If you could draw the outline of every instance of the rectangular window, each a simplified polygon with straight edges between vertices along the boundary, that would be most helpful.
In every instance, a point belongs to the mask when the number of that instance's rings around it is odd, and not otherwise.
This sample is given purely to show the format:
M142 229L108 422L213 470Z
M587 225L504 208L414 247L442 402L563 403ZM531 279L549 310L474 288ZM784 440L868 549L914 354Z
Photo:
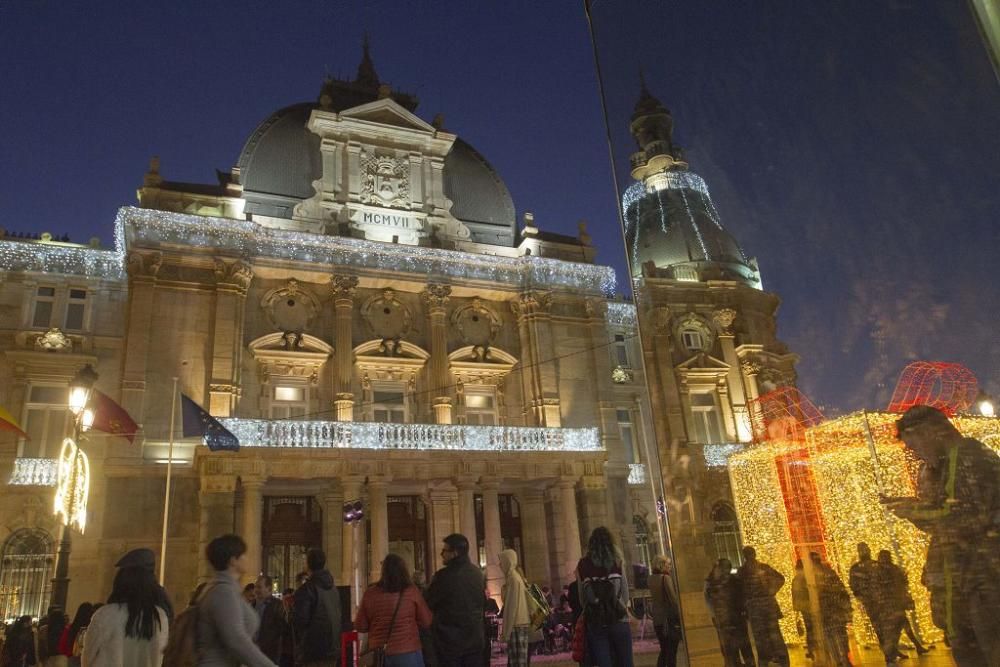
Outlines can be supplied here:
M65 329L69 331L84 330L87 299L87 291L84 289L79 289L73 288L68 291L68 295L65 324Z
M626 409L618 409L616 412L619 432L624 446L626 463L640 463L641 459L638 449L638 444L635 427L632 420L632 414L630 410Z
M407 423L406 403L403 383L378 383L373 386L372 396L373 410L373 421L383 423Z
M18 456L25 458L54 458L58 457L62 444L70 429L70 414L68 408L68 390L67 386L51 385L32 385L29 389L25 410L24 428L30 439L21 441Z
M703 350L704 346L704 340L701 332L693 329L690 329L682 331L682 342L685 348L691 351Z
M280 385L274 387L270 403L269 414L269 419L302 419L308 412L309 396L307 387L303 385Z
M613 357L616 365L626 368L630 368L627 340L625 334L617 333L619 334L614 334L613 353Z
M721 416L714 392L691 392L690 397L693 428L692 435L695 441L701 444L718 444L724 442L722 434Z
M55 300L55 288L51 287L37 287L32 318L32 327L37 328L48 328L51 326Z
M476 386L466 385L465 393L466 423L470 425L496 425L498 421L497 414L495 388L488 386Z

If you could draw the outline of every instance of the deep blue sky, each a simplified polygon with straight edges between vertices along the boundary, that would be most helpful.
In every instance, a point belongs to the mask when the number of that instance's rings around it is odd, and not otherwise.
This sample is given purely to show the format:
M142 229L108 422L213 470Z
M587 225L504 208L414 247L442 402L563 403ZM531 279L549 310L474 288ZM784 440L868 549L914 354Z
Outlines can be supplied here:
M891 387L908 358L966 362L995 394L1000 388L1000 342L995 327L1000 305L996 258L1000 235L1000 93L964 2L905 1L822 3L642 2L597 0L595 10L619 165L633 149L625 132L642 65L651 88L675 113L676 139L687 148L692 168L707 179L725 225L761 263L766 288L783 295L779 334L801 355L800 386L819 403L841 409L886 404L872 389L880 381ZM581 2L182 2L167 4L0 0L0 226L15 230L102 237L109 244L115 209L133 201L150 156L159 154L165 179L209 182L235 162L245 138L271 110L316 96L324 73L353 75L364 29L371 33L373 56L381 78L420 97L419 115L445 114L446 127L474 144L497 168L513 194L518 213L532 211L540 228L575 234L577 220L587 219L603 260L625 273L592 59ZM870 338L876 328L886 332L886 353L881 363Z

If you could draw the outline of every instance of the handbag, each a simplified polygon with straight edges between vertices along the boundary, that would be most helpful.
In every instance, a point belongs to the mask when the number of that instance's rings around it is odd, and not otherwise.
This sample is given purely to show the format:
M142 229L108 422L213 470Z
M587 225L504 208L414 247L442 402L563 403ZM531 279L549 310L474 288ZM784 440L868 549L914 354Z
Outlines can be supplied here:
M363 667L384 667L386 655L386 651L393 629L402 599L404 591L400 591L386 636L385 641L382 645L373 649L370 649L360 656L358 662Z

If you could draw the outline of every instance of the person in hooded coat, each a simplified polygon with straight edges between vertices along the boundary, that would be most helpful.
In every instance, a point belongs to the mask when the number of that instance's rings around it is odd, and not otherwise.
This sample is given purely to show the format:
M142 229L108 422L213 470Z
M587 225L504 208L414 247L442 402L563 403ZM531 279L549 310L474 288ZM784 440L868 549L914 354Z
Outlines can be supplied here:
M526 667L529 663L529 640L531 619L528 604L526 583L517 568L518 560L516 550L506 549L499 554L500 566L506 578L502 590L503 607L502 612L502 638L507 644L508 665L512 667Z
M311 549L307 552L308 580L295 592L292 613L292 624L296 639L296 664L313 667L333 667L340 662L342 624L340 599L332 574L327 570L325 553L319 549Z

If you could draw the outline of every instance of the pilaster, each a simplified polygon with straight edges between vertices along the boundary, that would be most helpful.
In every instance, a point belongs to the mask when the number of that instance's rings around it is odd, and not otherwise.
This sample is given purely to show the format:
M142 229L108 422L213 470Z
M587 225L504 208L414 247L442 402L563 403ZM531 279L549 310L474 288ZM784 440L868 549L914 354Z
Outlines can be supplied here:
M431 357L430 362L432 394L432 404L436 424L453 424L452 400L449 394L450 381L447 342L447 305L451 292L451 286L439 284L429 284L422 295L429 316Z
M262 536L263 492L264 480L259 478L252 478L242 477L241 484L243 496L242 512L243 516L242 527L242 536L247 545L248 563L248 570L245 583L255 581L262 569Z
M491 596L499 598L504 580L504 576L499 564L499 554L503 547L501 533L498 492L498 484L494 481L483 481L481 485L481 491L483 506L484 539L486 556L486 575L487 585ZM474 543L470 541L470 545Z
M209 386L209 412L216 416L227 417L233 415L240 392L240 376L244 317L246 296L254 275L252 269L247 263L240 260L230 263L216 257L215 264L216 281L211 372L211 380Z
M370 521L371 537L370 548L371 560L369 564L369 585L379 580L381 573L381 564L388 552L388 531L387 482L383 480L370 480L367 484L368 506Z
M531 422L537 426L561 427L561 413L558 380L558 366L551 328L551 293L534 290L524 292L511 304L518 321L522 353L527 352L530 361L525 363L524 367L531 380L526 383L524 399L532 414Z
M352 323L354 303L354 296L358 283L357 276L341 275L334 275L331 284L334 299L335 313L335 354L336 396L335 405L337 421L354 421L353 369L354 364L353 353Z
M122 406L140 423L145 421L144 404L147 364L151 352L150 343L152 315L154 310L157 275L162 263L161 252L131 250L127 256L126 265L129 281L127 312L125 320L127 326L123 346L122 385Z

